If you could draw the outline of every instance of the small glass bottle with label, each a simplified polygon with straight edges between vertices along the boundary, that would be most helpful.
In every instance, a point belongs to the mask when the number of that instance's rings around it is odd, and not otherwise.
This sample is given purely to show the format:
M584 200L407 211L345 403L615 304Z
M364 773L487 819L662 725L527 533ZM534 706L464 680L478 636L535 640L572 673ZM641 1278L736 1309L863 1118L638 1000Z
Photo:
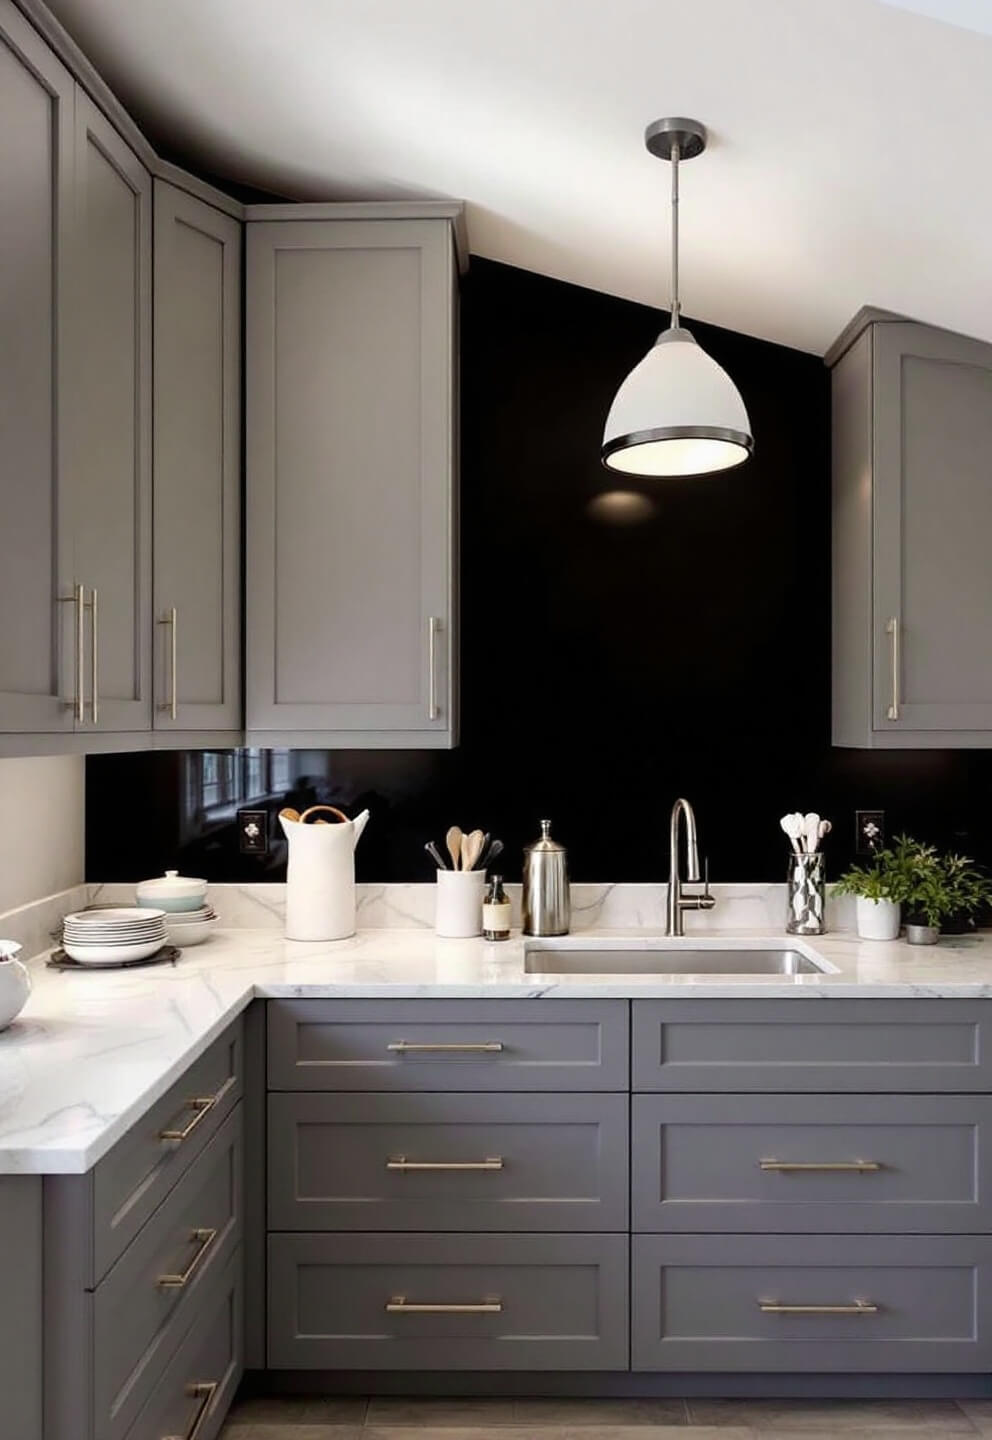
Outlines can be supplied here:
M503 889L502 876L492 875L483 905L483 938L488 941L501 941L510 939L511 904Z

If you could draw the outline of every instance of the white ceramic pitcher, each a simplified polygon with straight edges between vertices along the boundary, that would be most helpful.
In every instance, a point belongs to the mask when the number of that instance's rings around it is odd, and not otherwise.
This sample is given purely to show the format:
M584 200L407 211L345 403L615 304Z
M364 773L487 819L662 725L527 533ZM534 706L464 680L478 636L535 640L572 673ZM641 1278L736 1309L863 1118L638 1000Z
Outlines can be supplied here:
M352 820L343 817L334 823L306 823L280 815L279 819L288 842L288 858L286 912L286 938L294 940L318 941L342 939L354 935L356 918L354 850L369 818L367 809ZM307 816L322 811L342 816L331 806L315 806L303 813Z

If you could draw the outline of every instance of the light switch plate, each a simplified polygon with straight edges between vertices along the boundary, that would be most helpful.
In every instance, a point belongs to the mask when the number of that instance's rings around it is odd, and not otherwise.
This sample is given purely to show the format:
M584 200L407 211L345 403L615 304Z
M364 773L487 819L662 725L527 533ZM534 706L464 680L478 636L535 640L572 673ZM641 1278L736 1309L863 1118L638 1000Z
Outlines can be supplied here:
M268 850L268 814L267 810L247 809L240 809L237 813L239 849L242 854L266 854Z

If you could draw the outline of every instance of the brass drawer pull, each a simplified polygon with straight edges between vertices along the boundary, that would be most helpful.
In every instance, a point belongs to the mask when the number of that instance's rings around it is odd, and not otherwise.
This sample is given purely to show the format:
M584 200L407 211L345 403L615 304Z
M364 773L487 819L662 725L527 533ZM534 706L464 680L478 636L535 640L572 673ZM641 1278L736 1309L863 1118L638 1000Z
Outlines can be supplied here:
M797 1172L843 1172L872 1173L880 1171L883 1167L879 1162L861 1160L838 1162L789 1162L772 1159L760 1159L759 1164L760 1170L784 1173Z
M845 1305L792 1305L773 1302L759 1302L760 1312L767 1314L790 1315L869 1315L878 1313L880 1307L870 1302L861 1300Z
M185 1393L191 1397L201 1399L202 1402L195 1415L191 1427L184 1436L163 1437L163 1440L197 1440L203 1429L215 1395L219 1387L219 1382L199 1382L187 1386Z
M399 1053L499 1053L504 1049L501 1041L447 1043L415 1042L400 1040L391 1042L387 1046L387 1051Z
M156 1285L161 1288L185 1288L203 1261L217 1237L217 1229L201 1228L192 1231L190 1239L198 1243L198 1247L186 1269L181 1273L159 1275Z
M207 1097L197 1097L186 1103L194 1112L192 1117L185 1127L180 1129L172 1128L161 1130L159 1138L163 1141L181 1142L189 1137L210 1111L218 1102L218 1095Z
M488 1157L482 1161L448 1162L413 1161L402 1155L386 1160L386 1170L406 1172L437 1171L478 1171L489 1172L502 1170L504 1165L503 1157Z
M474 1303L415 1303L407 1301L403 1295L392 1296L385 1306L386 1313L427 1314L497 1314L502 1312L502 1302L496 1297L487 1297L485 1301Z

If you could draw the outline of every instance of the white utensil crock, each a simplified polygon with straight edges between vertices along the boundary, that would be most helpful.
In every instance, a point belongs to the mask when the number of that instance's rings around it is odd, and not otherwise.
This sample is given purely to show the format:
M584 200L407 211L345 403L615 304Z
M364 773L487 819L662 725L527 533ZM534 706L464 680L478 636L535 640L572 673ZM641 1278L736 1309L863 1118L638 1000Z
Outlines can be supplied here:
M14 941L0 940L0 1030L5 1029L18 1015L26 1002L31 990L31 983L28 970L16 957L22 947Z
M438 870L437 875L435 929L437 935L446 938L469 938L482 935L482 911L486 878L484 870L466 871Z
M860 938L885 941L898 939L900 925L901 907L899 903L886 900L875 900L859 895L856 899L856 918L857 932Z
M306 824L279 817L288 842L288 860L286 906L286 938L294 940L317 941L343 939L355 934L356 920L354 850L369 818L367 809L353 820L329 824Z

